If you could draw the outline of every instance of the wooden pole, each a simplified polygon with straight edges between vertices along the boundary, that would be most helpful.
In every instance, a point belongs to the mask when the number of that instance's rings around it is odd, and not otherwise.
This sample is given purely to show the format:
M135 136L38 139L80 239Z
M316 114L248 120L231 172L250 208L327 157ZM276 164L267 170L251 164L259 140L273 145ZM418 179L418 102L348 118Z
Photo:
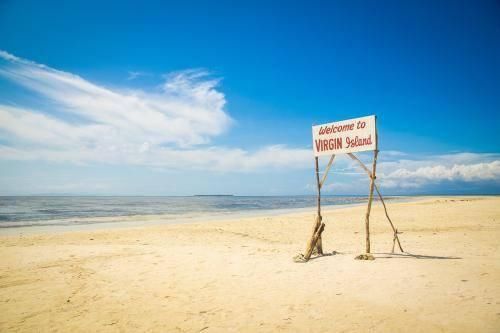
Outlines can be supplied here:
M367 210L365 217L365 222L366 244L366 253L369 254L370 252L370 236L369 221L373 196L374 185L375 177L376 164L377 154L377 150L375 150L374 153L374 158L372 170L372 175L370 183L370 187Z
M317 185L317 213L318 219L320 223L322 222L321 209L321 184L319 176L319 158L315 156L315 166ZM321 231L320 233L316 243L316 250L319 255L323 255L322 244Z
M313 233L307 247L304 255L303 260L301 259L300 261L308 261L310 258L312 254L314 248L320 238L325 226L325 224L321 222L321 217L317 217L316 220L315 224L315 228L313 229Z
M322 255L323 253L322 248L321 235L323 231L325 226L322 222L321 209L321 195L320 197L321 192L320 188L319 171L318 157L315 157L315 166L317 185L317 191L318 195L317 200L317 216L314 224L310 241L308 243L306 250L304 254L304 261L308 261L312 254L314 249L316 248L318 254Z
M361 160L360 160L352 153L348 153L348 156L352 157L350 158L358 162L360 165L367 173L370 178L372 177L371 172L364 164Z
M370 233L369 224L370 214L373 197L373 193L375 184L376 174L376 165L378 153L378 136L376 131L376 135L376 139L375 137L376 143L375 148L371 175L370 188L368 202L367 209L365 217L365 222L366 244L365 254L370 254Z
M335 158L335 157L334 153L330 158L330 159L325 170L321 181L319 186L321 189L325 182L329 171Z

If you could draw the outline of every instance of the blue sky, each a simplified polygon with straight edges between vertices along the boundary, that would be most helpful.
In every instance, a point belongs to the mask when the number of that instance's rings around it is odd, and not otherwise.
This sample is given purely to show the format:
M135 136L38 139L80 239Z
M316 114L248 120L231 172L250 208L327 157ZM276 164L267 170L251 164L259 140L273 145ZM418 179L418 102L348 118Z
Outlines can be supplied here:
M442 193L500 193L500 183L500 31L500 4L495 1L361 1L287 2L253 1L245 3L199 1L130 3L86 1L66 3L30 1L4 1L0 3L0 111L0 194L79 194L180 195L222 193L249 195L314 194L314 180L310 125L373 114L377 114L380 146L379 181L385 194ZM339 158L325 191L330 194L366 194L367 180L350 160ZM368 162L370 153L363 153L362 158Z

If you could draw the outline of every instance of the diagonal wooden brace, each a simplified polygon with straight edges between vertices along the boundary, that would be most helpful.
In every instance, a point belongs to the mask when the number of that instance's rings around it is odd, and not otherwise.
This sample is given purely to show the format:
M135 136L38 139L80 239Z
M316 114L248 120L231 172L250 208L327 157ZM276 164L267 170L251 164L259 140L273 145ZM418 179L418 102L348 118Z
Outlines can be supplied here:
M394 244L397 240L398 246L401 252L404 252L400 241L398 235L399 233L397 229L394 225L388 214L386 206L382 196L379 190L377 185L375 183L375 188L382 203L386 217L390 224L393 230L394 235L393 242L392 253L394 253Z
M323 175L321 182L320 180L319 187L322 188L325 182L329 171L335 158L335 155L332 155L323 174Z

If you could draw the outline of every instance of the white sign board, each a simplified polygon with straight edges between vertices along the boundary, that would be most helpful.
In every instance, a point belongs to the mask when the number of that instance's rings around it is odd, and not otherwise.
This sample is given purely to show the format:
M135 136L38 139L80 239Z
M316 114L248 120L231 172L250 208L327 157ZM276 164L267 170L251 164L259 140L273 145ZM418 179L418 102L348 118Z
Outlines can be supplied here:
M375 115L364 117L346 120L314 126L312 127L313 139L313 149L315 157L319 156L337 154L343 154L364 151L377 150L376 126Z

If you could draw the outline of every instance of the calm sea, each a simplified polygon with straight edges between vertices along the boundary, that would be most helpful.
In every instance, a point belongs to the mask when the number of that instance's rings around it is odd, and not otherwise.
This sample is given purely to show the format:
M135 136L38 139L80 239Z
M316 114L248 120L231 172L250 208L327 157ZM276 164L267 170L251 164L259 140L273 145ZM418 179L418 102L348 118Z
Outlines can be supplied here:
M86 224L104 222L117 222L135 216L161 215L161 221L189 219L200 217L209 217L229 215L233 213L250 213L262 211L283 210L311 207L316 206L316 196L310 196L201 196L179 197L119 197L105 196L101 197L93 196L39 196L23 197L18 196L14 197L0 197L0 228L8 228L26 226L36 226ZM354 204L366 202L368 198L359 196L326 196L322 198L322 206Z

